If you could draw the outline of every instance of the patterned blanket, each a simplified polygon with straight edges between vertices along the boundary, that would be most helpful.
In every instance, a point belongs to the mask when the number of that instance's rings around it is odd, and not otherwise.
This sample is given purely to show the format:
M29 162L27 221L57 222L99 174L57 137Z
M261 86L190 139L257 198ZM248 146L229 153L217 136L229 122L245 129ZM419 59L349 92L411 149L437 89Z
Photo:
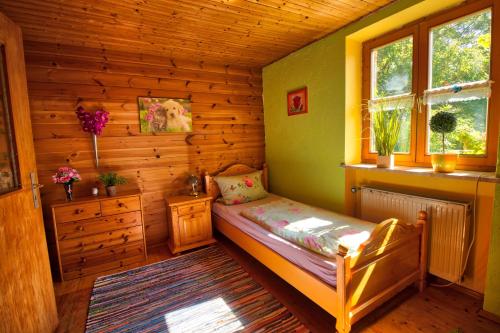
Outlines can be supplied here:
M358 249L359 245L368 239L376 224L340 214L317 208L284 198L280 198L279 200L245 209L240 214L263 227L273 233L289 241L325 256L334 258L340 244L349 248L349 253L353 253Z

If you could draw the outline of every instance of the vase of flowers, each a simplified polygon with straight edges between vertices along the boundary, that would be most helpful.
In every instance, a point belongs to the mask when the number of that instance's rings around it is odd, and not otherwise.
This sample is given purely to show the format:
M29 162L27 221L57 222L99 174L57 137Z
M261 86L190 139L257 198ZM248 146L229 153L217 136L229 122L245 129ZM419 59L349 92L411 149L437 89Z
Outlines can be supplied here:
M107 195L110 196L115 196L117 192L116 186L118 185L122 185L127 183L127 179L113 172L107 172L109 173L104 173L100 174L98 178L101 183L103 184L106 189Z
M96 166L98 169L99 165L99 159L97 141L97 136L101 135L104 127L109 120L109 112L99 109L92 113L86 111L81 105L77 109L76 113L82 127L83 131L91 133L92 137L92 143L94 151Z
M431 117L430 122L430 127L431 131L441 134L442 148L442 153L433 153L431 156L431 163L435 172L448 173L453 172L456 167L458 156L456 153L451 153L446 151L446 144L445 135L454 131L457 125L457 120L455 114L445 111L440 111Z
M67 201L73 201L73 183L81 180L81 177L76 169L69 167L59 167L55 175L52 176L54 183L59 184L63 184L64 186Z

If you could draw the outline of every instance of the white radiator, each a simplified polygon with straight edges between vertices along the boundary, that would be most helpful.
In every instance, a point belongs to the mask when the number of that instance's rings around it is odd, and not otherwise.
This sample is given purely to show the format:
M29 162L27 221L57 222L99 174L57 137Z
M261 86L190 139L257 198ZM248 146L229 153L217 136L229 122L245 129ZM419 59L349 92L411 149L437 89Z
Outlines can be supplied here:
M366 187L361 187L361 218L373 222L379 222L392 217L397 218L407 223L415 223L418 212L423 209L428 212L429 230L429 247L428 270L431 274L455 283L461 279L461 275L469 244L469 232L471 220L471 203L466 203L441 200Z

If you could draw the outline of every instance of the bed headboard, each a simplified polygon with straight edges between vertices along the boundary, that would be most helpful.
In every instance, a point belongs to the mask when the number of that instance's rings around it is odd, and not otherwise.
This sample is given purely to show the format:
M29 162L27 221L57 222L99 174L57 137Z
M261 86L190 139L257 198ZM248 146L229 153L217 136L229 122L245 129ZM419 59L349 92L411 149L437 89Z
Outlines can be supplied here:
M219 176L232 176L245 174L253 172L259 170L244 164L233 164L220 171L212 176L207 172L205 173L204 178L204 184L205 192L213 198L214 200L218 198L220 194L220 191L217 184L212 177ZM262 167L262 182L264 187L268 192L268 169L266 164L264 163Z

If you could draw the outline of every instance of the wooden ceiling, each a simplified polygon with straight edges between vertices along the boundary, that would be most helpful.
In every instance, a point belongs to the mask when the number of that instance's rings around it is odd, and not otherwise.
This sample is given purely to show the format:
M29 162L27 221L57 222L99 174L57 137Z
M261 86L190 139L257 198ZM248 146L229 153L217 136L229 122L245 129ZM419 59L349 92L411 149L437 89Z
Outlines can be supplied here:
M187 0L0 0L0 10L22 27L25 40L47 42L112 50L146 53L173 57L258 67L268 64L352 22L388 4L394 0Z

